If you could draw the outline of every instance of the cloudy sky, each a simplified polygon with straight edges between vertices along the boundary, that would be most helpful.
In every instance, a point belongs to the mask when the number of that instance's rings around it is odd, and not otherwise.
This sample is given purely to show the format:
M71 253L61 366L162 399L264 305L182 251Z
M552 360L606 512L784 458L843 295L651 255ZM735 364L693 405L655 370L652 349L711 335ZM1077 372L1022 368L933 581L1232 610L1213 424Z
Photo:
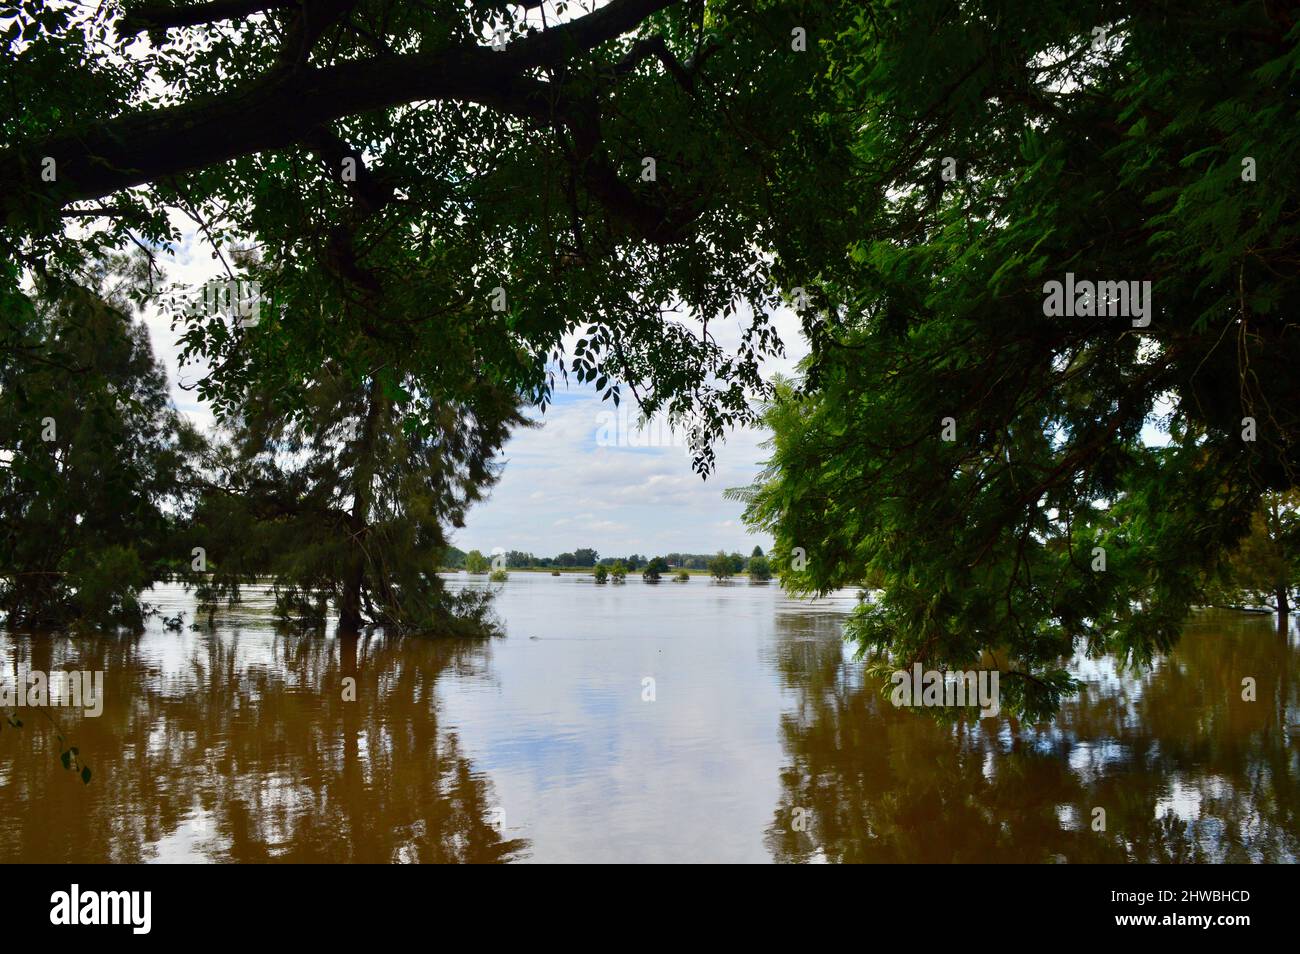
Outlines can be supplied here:
M576 387L560 394L544 415L532 414L541 426L518 431L504 448L505 471L491 498L471 512L465 528L457 533L456 543L464 549L521 549L544 556L588 546L609 555L711 552L720 549L749 551L756 543L768 550L769 539L748 534L740 519L741 505L722 499L723 489L749 483L764 455L760 434L749 430L734 433L717 452L718 470L705 481L692 471L689 452L666 428L651 428L639 435L625 412L619 416L593 391ZM659 446L632 446L649 442Z
M724 489L749 483L765 456L762 433L747 429L733 432L717 450L717 470L705 481L693 472L685 443L659 422L638 433L635 407L602 402L592 386L559 384L554 403L544 414L529 412L539 426L518 430L503 449L504 474L488 500L477 505L452 541L464 550L521 549L544 557L589 546L603 555L658 554L676 551L706 553L722 549L749 552L755 544L770 549L769 537L749 533L740 519L742 505L722 499ZM179 385L198 381L203 367L180 367L169 318L152 311L145 315L158 356L165 362L177 406L204 428L212 425L210 410ZM169 281L195 286L223 274L206 246L179 222L186 235L175 257L166 263ZM789 373L806 350L794 315L784 311L773 318L789 354L764 366L765 374ZM709 326L722 346L732 346L740 340L740 318L727 325L719 320Z
M574 383L560 387L545 414L529 414L540 426L518 430L503 450L504 473L491 498L474 509L454 541L463 549L518 549L545 556L590 546L603 555L641 554L649 556L671 552L709 553L720 549L750 552L755 544L770 550L770 536L750 533L740 519L743 505L723 499L723 490L750 483L768 453L761 445L767 434L753 429L736 429L716 451L717 469L705 481L693 471L685 439L659 420L643 428L635 404L618 407L602 401L593 386ZM789 374L807 350L793 312L777 312L773 320L786 345L787 355L764 365L764 375ZM717 319L709 327L723 347L733 347L740 342L743 315L729 324Z

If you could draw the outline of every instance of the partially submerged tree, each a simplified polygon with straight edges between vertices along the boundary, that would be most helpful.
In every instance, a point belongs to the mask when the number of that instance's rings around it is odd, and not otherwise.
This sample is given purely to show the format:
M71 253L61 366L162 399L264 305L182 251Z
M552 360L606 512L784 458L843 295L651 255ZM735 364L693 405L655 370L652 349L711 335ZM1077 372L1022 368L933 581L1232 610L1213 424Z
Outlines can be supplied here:
M171 539L187 505L188 475L202 452L203 442L170 403L165 373L152 354L147 328L132 318L126 290L136 278L126 260L96 264L84 287L39 274L33 294L1 293L0 326L0 608L10 626L50 627L79 622L139 627L145 615L139 591L168 575L188 555L176 551Z
M657 584L661 580L662 574L668 572L669 568L666 561L660 557L655 557L648 562L642 572L643 580L647 583Z
M460 617L469 623L481 615L481 601L470 595L448 596L437 573L447 546L445 528L460 525L467 509L495 482L499 469L492 457L510 427L522 422L513 397L484 384L474 389L470 404L436 406L383 373L358 389L332 368L324 368L310 394L306 416L279 414L274 403L251 393L200 513L204 531L212 534L209 550L217 569L206 585L233 596L239 583L267 575L274 580L281 614L303 623L321 624L329 602L337 607L340 629L353 632L365 622L383 625L388 632L448 632ZM465 557L470 572L482 572L475 564L487 562L475 550Z
M1300 586L1300 491L1266 494L1252 519L1250 532L1227 558L1211 585L1211 592L1225 602L1235 602L1244 599L1257 605L1270 605L1278 615L1280 624L1285 625L1293 604L1293 594Z

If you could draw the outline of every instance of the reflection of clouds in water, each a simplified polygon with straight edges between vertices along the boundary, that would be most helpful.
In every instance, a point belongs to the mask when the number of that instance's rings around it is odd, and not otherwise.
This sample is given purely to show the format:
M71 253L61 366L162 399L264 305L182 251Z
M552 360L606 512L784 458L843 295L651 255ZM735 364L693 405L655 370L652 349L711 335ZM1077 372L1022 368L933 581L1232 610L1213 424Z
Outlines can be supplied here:
M441 725L434 685L448 672L477 672L490 654L488 642L464 640L385 640L381 635L350 640L280 630L269 624L271 601L250 590L253 606L240 609L235 624L219 613L215 630L167 632L156 618L139 637L0 637L0 667L71 668L72 661L106 671L106 703L103 718L68 721L67 734L94 771L90 801L59 774L49 732L6 733L0 744L0 776L12 813L0 832L0 860L117 862L160 861L391 861L395 855L416 861L505 861L526 849L525 841L504 841L484 820L491 797L490 781L463 756L454 734ZM150 594L168 616L183 608L191 620L193 603L180 587L162 587ZM356 702L344 702L340 689L344 675L357 678Z
M997 743L1003 751L1011 751L1017 740L1017 735L1011 724L1010 720L999 720L996 736Z
M1050 722L1030 726L1008 718L945 725L881 702L839 632L855 590L807 605L770 587L714 586L699 577L684 585L597 587L588 579L517 573L504 587L497 606L511 638L490 642L360 639L349 652L333 636L279 633L269 623L271 600L257 591L213 633L190 631L191 605L177 587L155 594L168 616L184 609L186 629L165 633L156 619L139 639L0 641L0 663L9 666L43 652L50 668L104 668L111 711L85 730L83 752L97 752L95 804L80 818L85 794L58 775L33 735L0 738L0 792L17 806L17 819L0 829L0 860L467 860L518 857L524 845L504 845L491 829L491 806L507 808L511 832L527 837L539 860L1201 861L1294 860L1300 825L1300 766L1278 720L1298 721L1296 632L1283 641L1265 625L1218 620L1192 628L1169 663L1134 678L1107 659L1074 661L1089 689ZM1259 676L1261 704L1240 703L1240 670ZM339 702L338 679L356 673L359 703ZM810 810L815 830L792 832L789 813L796 806ZM657 679L658 701L642 703L640 679ZM1091 810L1106 807L1108 832L1091 832ZM71 819L73 833L55 833L54 817Z
M1148 669L1140 674L1122 671L1117 659L1111 655L1092 659L1077 653L1071 660L1067 668L1070 673L1087 684L1084 691L1112 698L1123 707L1121 717L1124 727L1135 728L1140 718L1140 704L1147 686L1160 675L1165 663L1164 657L1156 657Z
M761 838L779 785L774 769L782 756L775 723L785 705L783 685L773 672L786 661L799 670L813 670L819 648L840 652L839 619L828 599L807 615L776 586L716 585L698 575L686 583L596 585L582 573L559 576L514 572L496 600L509 637L494 645L495 691L487 692L462 680L444 680L438 687L448 715L480 767L491 774L497 793L541 861L761 861L767 857ZM642 702L642 677L656 679L656 702ZM793 633L805 642L789 648L776 634Z
M212 840L211 815L200 808L186 818L173 830L160 837L152 846L152 856L145 860L152 864L192 864L206 862L213 849Z
M858 591L852 587L835 590L823 597L806 599L797 599L787 596L782 590L776 602L776 612L804 618L815 616L828 616L838 620L858 606ZM777 584L773 583L769 585L777 589Z
M1194 839L1205 853L1207 862L1222 863L1230 860L1224 846L1228 844L1244 844L1251 863L1275 862L1296 863L1296 854L1293 847L1288 847L1277 857L1266 857L1264 853L1250 845L1268 837L1268 824L1253 791L1233 784L1231 780L1216 774L1198 778L1180 774L1170 776L1165 793L1155 801L1154 816L1158 822L1167 823L1171 821L1185 827L1189 838ZM1222 810L1223 801L1233 801L1238 811L1238 822L1233 826Z
M1157 819L1169 814L1185 822L1195 821L1201 814L1202 793L1199 787L1186 785L1180 776L1174 776L1169 781L1167 794L1157 800L1155 806L1155 815ZM1222 780L1213 778L1205 780L1206 786L1217 787L1221 792L1225 787Z
M767 843L777 861L807 861L817 849L836 861L1207 862L1294 862L1300 834L1300 764L1277 722L1300 704L1296 639L1279 639L1267 620L1204 614L1171 654L1139 674L1123 672L1113 659L1073 659L1070 667L1086 684L1086 693L1066 700L1056 719L1031 726L1003 717L990 735L969 723L957 731L882 703L873 686L858 690L837 654L824 657L821 675L782 671L794 698L785 733L787 761ZM811 806L816 830L800 835L780 825L793 806ZM1261 705L1241 702L1239 682L1243 671L1259 675ZM1093 831L1094 811L1105 809L1106 830Z
M1080 741L1071 748L1067 760L1071 769L1080 780L1086 783L1096 782L1109 771L1126 765L1131 759L1131 753L1127 747L1112 739L1093 741Z

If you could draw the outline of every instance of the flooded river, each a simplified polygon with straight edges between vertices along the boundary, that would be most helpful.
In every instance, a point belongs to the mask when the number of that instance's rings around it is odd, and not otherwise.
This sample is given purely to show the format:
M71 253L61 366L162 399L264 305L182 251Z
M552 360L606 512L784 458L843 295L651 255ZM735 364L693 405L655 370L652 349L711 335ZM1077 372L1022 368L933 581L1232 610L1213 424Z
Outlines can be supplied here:
M498 861L927 861L998 862L1297 861L1300 840L1300 637L1278 632L1272 618L1213 612L1196 616L1175 653L1141 676L1121 673L1106 660L1074 663L1088 687L1049 724L1021 724L1004 716L948 726L888 704L867 687L839 635L853 592L811 603L788 598L776 585L685 583L594 585L589 576L513 573L495 600L505 637L488 640L344 639L276 628L269 598L257 596L201 631L191 630L193 600L179 587L160 587L150 597L168 615L185 612L185 627L169 632L157 618L139 637L0 636L0 677L12 684L24 671L103 671L103 713L91 719L75 708L9 709L24 724L0 730L0 860L7 862ZM61 767L56 731L74 745L93 774L89 785ZM1256 701L1241 699L1246 677L1256 680Z

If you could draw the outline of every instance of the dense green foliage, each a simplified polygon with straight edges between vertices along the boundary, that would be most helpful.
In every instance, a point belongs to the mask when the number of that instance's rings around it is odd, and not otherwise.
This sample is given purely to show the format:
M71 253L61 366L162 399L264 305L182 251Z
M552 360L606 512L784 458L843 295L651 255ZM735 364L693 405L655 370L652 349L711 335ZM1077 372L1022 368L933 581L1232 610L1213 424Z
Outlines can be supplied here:
M4 303L0 333L0 473L0 607L11 625L40 626L61 625L80 620L139 627L145 614L138 593L170 572L182 557L171 545L189 495L192 465L203 443L169 403L165 374L153 358L145 326L133 320L126 293L135 277L123 260L115 271L101 265L89 275L91 285L73 285L43 275L33 296L9 296Z
M834 63L822 85L857 121L853 145L859 200L827 223L829 241L805 324L814 348L798 384L784 387L766 414L775 436L769 471L746 496L752 522L775 533L777 564L789 585L815 593L872 580L882 589L855 617L850 631L863 649L906 665L965 668L991 651L996 664L1022 678L1003 680L1004 708L1050 712L1070 683L1060 665L1076 645L1140 665L1171 645L1217 564L1250 529L1262 494L1294 486L1300 447L1294 379L1300 348L1292 316L1300 300L1297 270L1300 46L1294 7L1251 3L1001 2L953 7L940 1L865 6L827 52ZM1047 314L1047 284L1070 273L1089 281L1150 281L1154 306L1147 326L1078 303L1074 318ZM1152 446L1142 435L1151 424L1168 432L1168 446Z
M1266 494L1261 506L1254 515L1250 532L1218 570L1217 576L1210 581L1209 592L1217 601L1231 604L1242 598L1253 604L1270 606L1284 621L1295 601L1294 593L1300 588L1300 491Z
M668 563L661 557L655 557L648 562L642 572L643 580L647 583L659 583L663 574L669 571Z
M319 624L332 601L349 629L369 620L412 631L444 618L434 567L447 562L444 533L494 477L487 463L510 431L517 401L546 406L558 379L592 383L614 404L631 395L646 413L689 419L698 470L712 467L712 438L752 413L746 397L762 387L758 361L781 350L768 319L781 294L771 276L773 244L818 227L803 211L826 177L804 158L837 149L802 98L824 63L817 51L791 48L792 25L814 30L819 20L800 3L615 0L589 13L573 5L559 23L518 3L372 0L240 4L0 5L0 95L9 107L0 137L0 295L18 304L38 271L64 283L83 280L102 254L134 244L149 256L148 280L133 291L140 304L168 301L167 261L193 238L229 278L248 282L257 320L232 322L208 306L173 311L185 359L201 369L196 391L220 417L228 443L205 462L205 492L188 542L208 555L194 572L206 603L238 598L240 583L271 576L285 616ZM719 316L740 323L740 346L726 351L708 329ZM596 553L575 552L573 566L593 566Z
M198 390L220 413L237 414L251 389L273 394L287 412L308 415L317 371L328 365L358 388L383 368L437 402L462 399L475 373L544 407L559 374L595 383L611 401L631 391L647 414L663 411L691 419L699 468L711 466L710 439L750 413L746 395L761 386L757 361L781 348L768 322L768 306L779 300L767 250L782 236L817 226L800 211L823 187L824 172L804 161L808 150L835 151L801 98L823 64L815 46L796 54L789 43L793 23L815 31L820 14L801 3L619 1L544 29L517 4L330 0L309 5L253 4L267 12L229 20L216 5L198 8L197 23L172 19L167 10L108 4L18 16L0 61L0 96L18 111L0 129L0 173L11 187L0 201L0 249L10 266L0 279L10 289L31 264L75 273L94 252L139 239L162 255L180 241L182 216L233 270L260 283L264 320L237 330L199 313L183 329L190 353L212 364ZM739 349L731 354L682 319L708 321L736 317L745 329ZM242 265L230 254L236 241L257 247ZM86 227L73 235L62 228L68 217ZM46 157L54 161L55 179L41 177ZM568 335L579 336L572 355L561 353ZM795 210L778 229L776 211ZM501 30L500 52L485 41Z

